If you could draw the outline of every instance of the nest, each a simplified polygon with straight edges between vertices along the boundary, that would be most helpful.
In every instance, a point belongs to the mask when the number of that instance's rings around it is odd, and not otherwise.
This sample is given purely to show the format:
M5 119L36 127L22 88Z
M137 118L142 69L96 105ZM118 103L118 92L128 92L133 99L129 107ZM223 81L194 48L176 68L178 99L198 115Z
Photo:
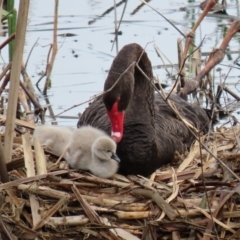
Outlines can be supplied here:
M29 133L22 135L22 143L20 138L15 139L13 156L16 160L8 166L11 181L0 185L1 215L0 223L2 239L125 239L129 240L142 239L217 239L239 239L240 229L240 222L239 199L240 185L238 179L239 164L238 139L240 132L240 126L229 129L221 128L199 139L208 148L204 148L197 140L192 146L189 152L183 156L178 154L178 162L154 172L148 179L141 176L124 176L117 174L110 179L102 179L94 176L87 172L61 169L62 161L58 161L57 157L43 151L41 147L35 144L35 150L31 150L30 137ZM25 167L13 167L14 162L24 163Z

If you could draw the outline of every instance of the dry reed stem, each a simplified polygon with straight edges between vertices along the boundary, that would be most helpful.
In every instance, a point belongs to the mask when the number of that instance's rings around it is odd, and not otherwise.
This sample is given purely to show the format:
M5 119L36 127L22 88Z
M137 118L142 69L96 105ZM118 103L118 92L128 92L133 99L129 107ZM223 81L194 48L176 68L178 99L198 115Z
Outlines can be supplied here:
M33 138L33 143L35 151L35 156L36 166L37 174L39 175L43 174L47 174L47 168L46 157L43 150L42 146L41 146L39 141L38 138L34 137Z
M218 213L221 209L223 206L228 200L235 192L239 192L240 190L240 184L238 184L238 186L230 193L223 193L223 197L224 197L218 205L214 212L213 213L213 217L217 217ZM213 224L212 221L209 221L207 227L205 231L205 233L209 231L213 228ZM210 240L210 239L206 234L203 239L206 240ZM225 227L225 229L226 229L230 231L230 230ZM234 234L235 232L236 231L231 232Z
M157 54L157 55L161 60L163 64L165 70L169 76L172 76L171 72L170 72L166 66L166 65L163 58L162 57L163 54L164 58L166 58L169 63L174 67L174 64L171 62L170 61L167 57L167 56L164 55L158 47L154 44L154 48Z
M90 206L84 198L83 198L78 190L74 184L72 187L72 190L76 197L79 202L84 210L85 213L89 219L91 223L97 223L95 224L106 225L103 220ZM117 240L118 239L116 235L108 229L105 230L104 227L102 231L100 231L100 234L106 237L107 235L110 237L109 239Z
M200 212L204 215L210 220L214 219L213 220L213 221L222 227L233 233L237 232L233 230L230 227L225 224L221 222L217 219L214 217L211 218L211 215L206 212L206 211L199 207L189 203L180 198L178 198L178 201L183 203L194 208Z
M26 115L25 114L25 118L26 122L28 122L32 124L36 123L35 122L35 117L33 113L31 111L29 105L28 105L26 96L22 88L19 88L19 92L18 99L19 97L19 102L23 108Z
M223 238L225 237L226 231L225 229L222 229L220 237ZM230 207L230 212L232 212L234 207L234 206L233 202ZM230 218L231 217L227 218L226 224L229 226L230 222Z
M56 199L60 199L64 198L69 199L71 198L71 195L68 193L52 189L48 187L40 186L38 186L34 184L30 185L24 184L20 184L19 186L18 184L18 189L24 191L26 191L28 193L34 193L39 195Z
M28 123L25 121L17 119L16 118L14 124L19 125L17 126L25 127L31 129L35 129L35 125L34 125L30 123ZM4 115L1 115L0 113L0 125L4 125L6 122L6 118L8 118Z
M16 209L22 209L23 207L23 203L17 198L13 190L8 189L7 191L6 189L7 196L9 196L12 206L13 210L16 206ZM33 218L32 220L31 215L24 210L23 209L21 213L27 221L30 226L33 226ZM16 214L16 210L15 213L15 218L17 218ZM19 214L18 213L18 218L20 218Z
M178 168L177 171L178 172L182 172L185 168L189 166L189 165L193 160L195 156L199 153L199 142L195 142L192 146L190 150L190 153L188 155Z
M146 209L146 204L144 203L133 203L125 202L109 199L102 197L101 196L101 201L98 200L100 200L99 197L88 196L86 195L82 195L83 198L89 202L96 204L103 207L107 207L111 208L114 207L114 209L117 209L129 211L142 211Z
M216 3L216 1L214 0L208 0L208 2L206 6L198 19L193 28L188 34L186 38L185 45L182 57L182 59L186 59L189 48L192 43L192 40L194 36L195 32L204 18L211 9ZM181 69L184 67L179 68ZM181 75L181 72L180 73Z
M10 42L14 39L15 39L16 34L14 33L10 35L4 42L0 44L0 50L2 50L2 48L3 48Z
M22 81L20 81L20 85L28 97L34 106L36 110L37 108L39 112L41 109L42 111L42 106L40 104L36 99L34 95L34 93L31 93L33 92L29 90Z
M6 87L10 80L10 78L11 72L9 71L5 76L2 82L0 89L0 96L1 96Z
M29 132L26 132L23 136L22 134L23 143L24 155L25 165L27 172L27 177L30 177L35 176L35 167L33 159L33 156L31 148L30 136ZM30 198L31 210L33 218L33 226L35 226L41 219L41 217L38 212L39 208L39 203L36 196L32 194L28 197Z
M10 63L7 64L7 65L2 71L0 75L0 80L4 77L5 77L7 73L11 68L12 64Z
M177 40L178 57L178 66L180 70L182 66L182 71L178 74L180 74L180 78L181 86L183 87L185 85L186 81L185 76L186 78L186 72L185 68L184 59L182 58L183 54L183 51L182 40L183 39L179 38Z
M48 223L49 225L57 227L58 226L75 226L84 225L89 222L89 219L84 215L80 215L78 216L73 216L55 217L51 217L45 222L46 226Z
M0 179L2 183L8 182L9 180L6 164L6 162L4 152L4 150L1 139L0 141L0 167L1 165L0 170Z
M194 176L195 170L188 170L190 171L179 172L175 173L177 174L177 178L182 180L182 179L186 180L184 179L188 179L192 178L193 174ZM157 175L156 178L157 180L161 181L165 181L172 178L171 177L172 172L170 171L165 171L167 172L162 172Z
M37 180L45 179L47 176L51 175L55 176L56 175L60 175L70 172L67 170L60 170L53 173L50 173L41 175L37 175L32 177L27 177L23 179L19 179L14 181L3 184L0 185L0 191L2 191L6 189L10 189L8 188L19 186L17 185L27 183Z
M11 225L7 223L2 220L0 220L0 227L3 235L4 233L5 237L6 235L8 239L14 240L18 240L18 238L13 234L12 233L12 227L9 226Z
M135 219L145 219L149 217L154 215L154 212L150 211L144 211L144 209L140 209L140 210L134 208L134 206L132 210L130 207L126 209L124 206L118 208L121 209L119 210L114 210L117 208L113 206L112 209L104 208L103 207L91 206L92 209L98 212L103 213L110 213L116 216L120 219L126 219L124 220ZM88 201L89 200L85 197L87 196L83 196L84 199ZM95 202L89 202L92 204ZM97 204L100 205L102 204Z
M105 225L114 227L112 230L110 227L110 232L113 233L113 234L118 236L123 239L130 240L140 240L139 238L133 235L129 232L123 229L115 227L116 226L109 222L110 221L106 218L102 218L102 220Z
M192 79L200 73L201 69L201 52L199 48L194 47L194 49L192 59L191 72L191 76L190 78ZM195 98L196 92L194 92L193 94L194 100ZM201 98L203 94L200 91L200 93ZM203 89L206 89L206 87L203 87ZM212 87L211 84L210 87Z
M150 211L133 212L114 211L116 212L112 213L120 219L130 220L131 219L146 219L152 216L153 214L154 216L154 213Z
M44 216L43 216L37 224L35 224L33 230L36 230L40 228L45 225L46 221L52 217L52 215L54 215L63 205L64 203L65 205L65 199L63 198L64 199L60 199L52 208L45 212Z
M170 196L166 199L166 202L169 203L176 198L179 192L179 184L177 182L177 178L176 173L174 169L172 169L173 171L172 175L173 185L172 192ZM165 212L163 211L161 215L156 221L161 221L165 216Z
M34 48L32 48L26 61L26 63L25 65L23 61L22 64L22 69L21 73L23 78L23 82L22 86L26 87L25 90L25 91L29 98L32 102L35 107L40 106L39 108L42 109L41 105L40 104L37 100L37 98L35 94L35 90L31 80L28 75L26 71L27 66L29 58L33 49ZM33 47L37 44L35 43ZM21 82L19 83L21 84ZM26 90L27 89L27 92Z
M171 220L174 220L177 216L178 215L171 207L160 195L158 192L150 191L152 190L138 189L133 189L132 192L133 195L140 195L148 197L152 199L164 212Z
M229 87L224 84L222 87L221 85L222 89L223 90L224 90L228 93L238 101L240 101L240 99L239 95L232 91Z
M52 51L50 61L47 66L46 80L45 83L43 91L44 96L45 95L47 95L47 91L50 81L50 79L54 63L57 52L57 37L58 19L58 0L55 0L54 13L54 25L53 36Z
M72 177L73 177L77 179L86 180L92 182L101 184L105 184L117 187L123 188L127 188L131 186L132 185L132 181L131 183L125 183L118 181L107 179L98 178L98 177L91 175L93 176L89 176L74 172L72 172L68 174Z
M30 0L20 0L19 5L19 11L17 25L16 30L15 47L13 56L11 76L10 77L10 85L9 98L7 116L6 128L5 133L6 131L6 136L4 144L5 155L6 163L11 162L14 131L14 127L16 114L16 110L18 97L19 79L20 78L21 66L25 41L25 37L29 5Z

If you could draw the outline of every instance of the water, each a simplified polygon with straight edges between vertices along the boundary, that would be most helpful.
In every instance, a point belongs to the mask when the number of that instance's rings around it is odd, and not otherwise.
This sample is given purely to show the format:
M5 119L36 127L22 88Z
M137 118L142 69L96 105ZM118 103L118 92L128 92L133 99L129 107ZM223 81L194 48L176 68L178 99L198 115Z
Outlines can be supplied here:
M87 100L92 96L102 91L107 72L116 54L116 47L111 48L114 37L114 10L102 17L97 17L114 5L114 0L73 0L69 1L59 0L58 45L58 51L52 73L52 85L48 92L50 101L55 114ZM154 67L162 63L155 51L153 45L156 44L161 51L166 55L171 63L177 63L177 39L181 35L158 14L147 6L141 7L135 14L131 14L142 2L138 0L130 0L127 6L120 29L122 35L118 36L118 43L119 49L126 44L133 42L139 43L143 47L147 45L146 49ZM27 30L24 60L25 62L33 45L37 41L29 60L27 71L33 82L35 84L45 70L48 51L53 38L53 25L54 1L39 0L32 0L29 15L29 22ZM200 1L153 0L148 3L173 22L180 30L186 34L192 26L201 12L198 6ZM223 17L209 16L204 19L203 23L197 31L194 41L197 46L205 39L201 47L202 52L209 52L220 44L223 37L225 28L229 26L229 18ZM154 68L154 75L158 76L162 83L173 84L164 69ZM238 1L228 1L228 14L239 18ZM79 112L83 112L87 104L66 111L63 115L77 117ZM239 51L240 47L239 33L231 42L228 50ZM238 69L233 69L230 73L228 80L229 84L234 84L238 83ZM230 66L239 54L233 54L225 57L223 64ZM77 120L63 119L58 119L58 125L76 125ZM117 8L117 19L120 19L124 6L123 4ZM222 70L221 74L226 74L230 68L221 65ZM5 50L2 54L5 62L9 61ZM216 81L220 81L219 72L214 73ZM92 25L87 24L92 19L97 19ZM42 90L45 81L42 80L39 86ZM187 11L181 11L179 7L186 7ZM237 88L233 85L233 91L238 92ZM61 37L65 34L72 35L68 37ZM169 68L171 72L176 73L176 70ZM18 9L18 0L15 5ZM1 43L5 37L1 37ZM41 99L42 104L46 103ZM169 64L167 60L164 61Z

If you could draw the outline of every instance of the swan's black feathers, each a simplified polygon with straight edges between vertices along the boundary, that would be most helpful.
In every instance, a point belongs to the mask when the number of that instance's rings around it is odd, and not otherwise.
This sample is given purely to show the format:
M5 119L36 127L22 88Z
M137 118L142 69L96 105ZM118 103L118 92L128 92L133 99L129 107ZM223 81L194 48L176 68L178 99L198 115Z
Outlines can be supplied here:
M109 104L108 97L119 95L123 106L127 106L125 110L124 130L122 140L118 143L117 150L117 154L121 159L119 172L123 174L134 174L149 175L163 164L170 163L174 156L176 150L181 153L192 144L194 137L186 127L181 120L177 118L171 109L159 94L155 94L153 86L145 76L135 67L131 67L130 73L124 75L114 89L112 94L110 92L104 95L104 101L102 96L95 99L84 112L81 116L78 123L78 127L84 125L91 125L105 131L110 135L111 131L110 121L106 113L106 109L105 105ZM120 74L125 71L132 62L137 62L141 56L139 63L142 69L152 82L153 78L151 63L143 49L138 44L130 44L123 47L113 62L108 77L105 82L105 90L109 89L116 81ZM182 99L176 95L171 95L169 100L174 102L180 114L205 134L208 129L208 118L204 110L198 106L194 106ZM124 94L130 94L131 97L123 98Z

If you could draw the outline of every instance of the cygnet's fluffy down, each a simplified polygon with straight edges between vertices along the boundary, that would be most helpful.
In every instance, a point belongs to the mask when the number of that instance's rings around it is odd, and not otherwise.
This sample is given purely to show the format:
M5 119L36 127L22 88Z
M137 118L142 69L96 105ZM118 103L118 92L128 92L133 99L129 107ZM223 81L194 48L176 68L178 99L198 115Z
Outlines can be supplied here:
M116 143L104 132L95 128L88 126L77 129L66 127L68 128L62 128L55 126L38 126L34 132L34 136L38 137L41 145L45 146L54 153L59 156L63 153L66 148L67 150L64 156L71 168L78 169L88 170L95 175L99 177L106 178L110 177L117 172L119 164L119 159L116 154Z
M66 159L71 167L77 169L83 169L91 171L95 175L100 177L107 178L111 176L117 172L119 164L119 159L116 154L116 144L107 134L102 131L95 128L89 126L85 126L78 129L74 130L71 140L69 143L69 149L66 154Z
M41 146L46 147L46 149L50 151L58 156L61 156L67 148L73 133L74 129L73 127L63 127L47 125L40 125L42 126L37 126L35 130L34 129L33 137L38 137Z

